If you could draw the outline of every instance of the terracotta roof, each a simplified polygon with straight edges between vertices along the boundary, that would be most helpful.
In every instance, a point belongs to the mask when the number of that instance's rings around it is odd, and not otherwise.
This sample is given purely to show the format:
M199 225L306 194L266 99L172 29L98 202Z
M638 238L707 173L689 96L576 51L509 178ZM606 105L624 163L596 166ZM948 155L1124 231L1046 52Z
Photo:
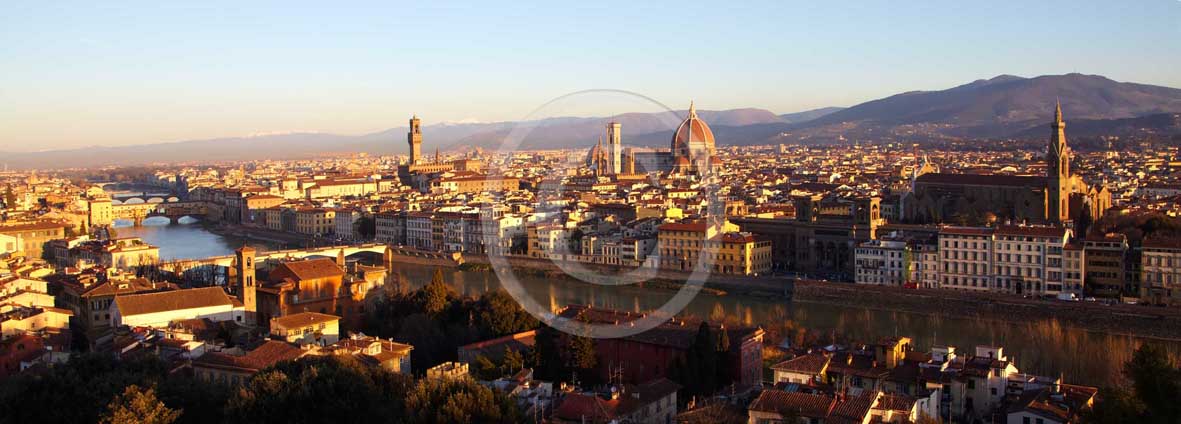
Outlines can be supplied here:
M697 223L668 223L660 225L657 229L660 231L680 231L699 232L704 233L706 230L706 223L702 222Z
M209 352L193 360L193 365L217 368L226 368L249 372L253 373L279 362L286 360L293 360L304 354L301 349L287 343L270 340L246 354L241 356L236 356L218 352Z
M997 226L996 234L1042 237L1064 237L1066 232L1066 227L1048 226L1029 226L1007 225Z
M554 411L553 416L565 420L582 422L603 423L612 421L622 417L629 416L643 408L672 394L679 390L680 386L670 380L664 378L660 378L640 385L626 385L621 389L622 393L615 399L609 399L593 394L576 393L568 394L562 402Z
M336 264L334 260L326 258L317 258L298 261L280 263L271 273L273 275L283 275L290 274L298 279L304 280L335 277L344 275L344 271Z
M828 395L807 393L789 392L778 390L764 390L755 401L747 409L754 411L776 413L783 415L789 415L794 414L806 418L826 418L836 405L836 399Z
M387 353L393 354L399 357L407 354L414 348L411 345L369 336L363 336L359 337L342 339L328 347L338 354L344 353L360 355L366 355L366 351L372 348L379 351L378 355L381 360L381 355Z
M1144 248L1169 249L1181 249L1181 238L1154 237L1144 240L1142 244Z
M311 312L301 312L271 319L271 328L277 327L287 329L302 328L302 327L335 321L338 321L342 318L334 315Z
M778 363L770 367L774 370L819 375L828 366L830 359L827 355L820 353L812 353L799 356L795 358Z
M828 369L830 373L835 373L847 375L878 379L886 377L890 371L884 366L876 362L872 356L847 352L839 352L833 356Z
M233 306L232 299L219 287L205 287L199 288L167 291L155 293L137 294L116 297L115 304L123 316L140 315L161 312L217 306Z
M876 409L900 411L909 411L913 408L916 401L915 398L909 396L898 394L884 394L879 400L875 408Z
M928 173L920 176L916 179L916 183L959 185L998 186L1042 188L1046 187L1046 178L1039 176L1020 176L989 174L963 174L941 173Z
M518 347L530 347L535 346L536 330L529 330L527 331L508 335L492 339L473 343L459 347L459 351L483 351L492 347L512 345Z
M993 234L994 229L987 227L963 227L949 226L940 229L939 233L942 234L969 235L985 236Z
M20 224L0 226L0 233L12 233L28 231L43 230L62 228L66 226L61 223L41 221L40 222L24 223Z
M877 398L877 392L864 391L861 395L847 398L842 401L838 400L829 418L828 422L841 423L839 422L861 423L869 413Z

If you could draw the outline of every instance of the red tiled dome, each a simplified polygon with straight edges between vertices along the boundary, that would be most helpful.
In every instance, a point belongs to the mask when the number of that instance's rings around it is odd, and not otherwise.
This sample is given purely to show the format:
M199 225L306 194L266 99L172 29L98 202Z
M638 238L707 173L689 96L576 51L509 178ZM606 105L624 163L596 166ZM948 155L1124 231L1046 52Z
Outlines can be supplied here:
M677 128L672 139L671 144L672 151L675 153L683 150L687 147L697 147L693 145L700 145L712 152L714 150L715 142L713 133L707 123L698 117L693 105L691 105L689 111L689 115Z

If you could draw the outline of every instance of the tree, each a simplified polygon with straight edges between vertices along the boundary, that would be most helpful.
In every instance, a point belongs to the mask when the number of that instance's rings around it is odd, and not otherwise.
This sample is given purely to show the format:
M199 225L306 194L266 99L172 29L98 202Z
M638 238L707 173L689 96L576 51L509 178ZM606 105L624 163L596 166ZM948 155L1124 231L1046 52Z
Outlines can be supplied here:
M494 338L538 328L539 321L527 312L504 290L495 290L482 294L476 306L482 335L486 338Z
M685 396L683 400L687 402L692 396L706 396L714 394L717 390L718 372L718 357L717 352L721 339L714 335L712 330L707 322L703 321L699 327L692 343L684 356L677 361L673 369L672 379L682 385Z
M361 422L397 422L404 416L404 403L400 401L408 392L412 382L409 377L379 368L368 367L350 356L331 355L303 357L294 361L281 362L258 373L227 402L225 418L233 422L341 422L341 413L347 414L350 420Z
M155 390L150 387L145 390L136 385L129 385L123 393L111 401L99 422L105 424L171 424L181 415L182 411L170 409L156 397Z
M153 356L120 360L108 354L90 353L74 355L67 363L50 367L46 372L37 374L19 374L5 379L0 385L0 423L59 423L96 422L105 411L109 402L131 385L143 387L153 386L168 377L168 367L164 362Z
M475 362L475 373L480 380L493 380L498 378L502 375L499 367L494 362L484 355L477 355Z
M535 367L534 371L538 378L544 380L556 380L561 377L563 369L563 365L561 361L560 340L560 335L557 330L547 325L542 325L538 330L535 339L535 343L532 362Z
M410 422L429 424L480 422L522 422L523 418L515 403L504 394L485 387L469 379L425 379L419 381L405 398L405 409Z
M357 231L358 235L365 239L369 239L374 237L376 233L376 222L374 218L369 216L360 218L356 221Z
M442 313L456 296L456 294L445 282L442 270L437 268L431 282L426 285L420 293L419 301L422 311L430 315L436 316Z
M568 363L571 370L578 373L582 380L593 379L593 370L597 364L597 360L594 340L590 338L581 336L571 335L567 347L567 353Z
M1174 423L1181 422L1181 404L1177 403L1181 396L1181 368L1171 362L1165 350L1156 344L1146 344L1138 348L1131 359L1124 366L1124 374L1131 382L1131 387L1108 387L1101 390L1095 407L1083 414L1083 421L1089 423L1120 423L1127 422L1150 423Z
M517 372L525 367L524 358L522 354L512 349L506 349L501 367L506 374L511 374Z
M730 368L732 364L730 360L730 353L731 345L728 333L723 326L718 331L717 339L718 339L715 351L715 359L717 366L715 380L720 384L730 379Z
M1170 362L1166 352L1158 344L1144 344L1134 353L1132 359L1125 365L1124 372L1133 382L1132 386L1137 397L1146 406L1144 422L1174 423L1181 422L1181 370Z
M5 189L4 200L5 207L9 209L15 209L17 202L17 197L13 190L12 185L8 184Z

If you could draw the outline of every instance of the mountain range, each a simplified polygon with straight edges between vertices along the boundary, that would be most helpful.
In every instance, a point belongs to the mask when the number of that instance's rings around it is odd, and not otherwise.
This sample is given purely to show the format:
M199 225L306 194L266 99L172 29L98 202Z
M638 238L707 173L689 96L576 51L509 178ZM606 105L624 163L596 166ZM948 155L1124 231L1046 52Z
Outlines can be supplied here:
M857 140L895 140L920 142L951 139L1040 139L1046 136L1046 125L1052 118L1055 102L1060 100L1068 125L1068 133L1075 136L1119 135L1124 136L1157 135L1176 139L1181 133L1181 89L1116 81L1097 75L1069 74L1025 78L1006 74L943 90L906 92L844 108L833 107L779 115L765 109L747 108L718 111L698 110L699 116L709 123L720 145L751 145L790 142L829 143ZM319 133L298 133L185 141L169 143L22 153L0 153L1 161L15 168L56 168L108 165L127 165L166 162L208 162L247 159L296 159L331 153L362 152L380 155L406 153L405 125L370 134L346 135ZM624 143L631 146L667 147L673 129L688 112L680 109L671 113L625 113L609 117L559 117L523 122L471 123L444 123L424 126L424 153L479 148L495 150L511 135L518 149L582 148L593 145L605 132L604 126L610 119L622 123Z

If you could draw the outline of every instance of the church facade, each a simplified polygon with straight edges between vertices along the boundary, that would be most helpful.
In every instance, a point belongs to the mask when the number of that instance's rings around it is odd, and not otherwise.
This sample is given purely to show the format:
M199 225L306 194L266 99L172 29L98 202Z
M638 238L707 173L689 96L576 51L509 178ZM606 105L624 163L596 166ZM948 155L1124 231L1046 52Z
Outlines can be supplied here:
M1070 169L1071 151L1066 141L1065 126L1060 105L1058 105L1046 154L1046 176L1026 176L932 173L917 175L912 182L912 190L902 197L903 221L911 223L940 223L964 220L979 223L992 218L1033 223L1066 223L1086 216L1097 218L1111 206L1111 195L1106 188L1089 186L1080 176L1072 174Z
M635 149L631 147L621 154L620 124L616 122L608 124L608 144L604 146L602 140L589 151L584 165L601 175L660 172L675 173L684 175L701 173L720 166L720 161L717 157L714 136L708 124L698 116L695 106L691 103L687 116L675 130L668 150Z

